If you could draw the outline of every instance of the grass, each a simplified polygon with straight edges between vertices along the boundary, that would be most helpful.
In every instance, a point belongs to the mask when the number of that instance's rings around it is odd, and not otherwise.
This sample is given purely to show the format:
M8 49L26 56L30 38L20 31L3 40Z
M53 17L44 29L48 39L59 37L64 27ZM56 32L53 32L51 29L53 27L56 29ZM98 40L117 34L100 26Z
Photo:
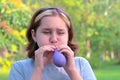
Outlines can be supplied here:
M120 80L120 64L108 64L110 65L106 64L108 66L103 66L103 67L99 69L95 69L94 71L97 78L97 80Z
M119 65L117 64L113 64L105 63L102 67L98 69L94 69L95 74L97 78L97 80L120 80L120 63ZM8 79L9 71L10 70L6 71L3 71L1 68L0 71L0 80L7 80Z

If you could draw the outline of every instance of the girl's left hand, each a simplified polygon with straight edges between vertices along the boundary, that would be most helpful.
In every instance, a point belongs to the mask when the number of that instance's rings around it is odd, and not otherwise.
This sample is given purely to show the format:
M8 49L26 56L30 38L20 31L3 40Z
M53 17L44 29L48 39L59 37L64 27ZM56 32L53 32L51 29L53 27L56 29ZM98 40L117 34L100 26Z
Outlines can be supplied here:
M74 53L69 46L65 45L62 45L57 47L60 52L66 57L66 66L65 64L64 68L66 71L68 73L73 72L71 71L76 70L76 67L74 57Z

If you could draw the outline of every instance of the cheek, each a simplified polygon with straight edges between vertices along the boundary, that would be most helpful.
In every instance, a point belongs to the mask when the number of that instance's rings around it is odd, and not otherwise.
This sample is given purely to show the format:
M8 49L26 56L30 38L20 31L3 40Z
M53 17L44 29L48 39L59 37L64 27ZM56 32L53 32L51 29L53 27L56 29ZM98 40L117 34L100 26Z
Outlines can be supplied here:
M62 44L61 42L61 44L67 45L68 43L68 37L64 37L62 38L61 39Z
M68 38L66 38L65 40L66 46L68 43Z
M37 43L39 47L43 46L49 43L49 39L46 37L42 36L37 38Z

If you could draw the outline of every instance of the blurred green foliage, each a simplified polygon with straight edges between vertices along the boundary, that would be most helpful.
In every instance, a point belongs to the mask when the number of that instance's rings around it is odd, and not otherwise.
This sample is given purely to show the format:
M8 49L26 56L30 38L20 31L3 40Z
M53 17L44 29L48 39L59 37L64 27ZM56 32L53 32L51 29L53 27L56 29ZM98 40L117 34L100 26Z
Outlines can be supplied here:
M29 24L30 19L33 13L39 8L46 7L57 6L61 7L67 11L71 18L73 22L75 33L75 41L79 44L80 48L80 50L78 52L77 56L82 56L87 58L86 56L88 51L89 52L91 53L91 57L89 58L88 59L92 65L92 66L97 68L97 67L101 66L102 63L101 58L100 56L108 50L109 56L112 51L114 52L116 57L117 57L118 50L120 49L120 23L119 24L120 18L120 14L119 16L120 10L120 0L56 0L28 0L30 1L24 0L1 0L0 3L0 48L4 50L7 50L9 55L11 55L11 57L6 56L0 58L2 61L0 62L0 66L4 66L5 63L6 65L6 66L10 66L13 61L21 59L26 58L26 54L25 47L27 43L26 36L25 38L26 29ZM87 40L89 43L88 47L87 45ZM10 65L7 64L8 62Z

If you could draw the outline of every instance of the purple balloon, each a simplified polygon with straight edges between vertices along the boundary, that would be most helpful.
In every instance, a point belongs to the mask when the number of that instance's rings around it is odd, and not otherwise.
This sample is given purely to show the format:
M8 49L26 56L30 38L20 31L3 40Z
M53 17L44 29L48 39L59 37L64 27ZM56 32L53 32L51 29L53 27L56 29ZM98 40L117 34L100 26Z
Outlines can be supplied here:
M56 66L61 67L63 67L66 63L66 59L64 55L56 49L55 48L53 58L53 62Z

